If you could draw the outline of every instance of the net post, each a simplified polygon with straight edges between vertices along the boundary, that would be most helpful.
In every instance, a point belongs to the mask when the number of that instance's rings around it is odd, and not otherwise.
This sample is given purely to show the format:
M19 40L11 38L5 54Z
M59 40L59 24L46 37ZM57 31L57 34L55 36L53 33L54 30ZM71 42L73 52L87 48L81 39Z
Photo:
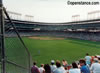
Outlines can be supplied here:
M0 0L0 23L1 29L0 27L1 33L1 48L2 60L1 59L2 67L2 73L6 73L5 60L5 53L4 40L4 18L3 9L3 5L2 0Z

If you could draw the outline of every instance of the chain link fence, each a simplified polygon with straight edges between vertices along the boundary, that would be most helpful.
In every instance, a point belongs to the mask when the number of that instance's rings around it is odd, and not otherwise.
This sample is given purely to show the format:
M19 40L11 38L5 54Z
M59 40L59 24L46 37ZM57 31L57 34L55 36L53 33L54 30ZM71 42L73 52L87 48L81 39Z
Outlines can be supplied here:
M23 41L20 36L17 32L17 31L11 23L5 23L5 42L6 56L6 72L9 73L29 73L30 71L30 56L28 51L25 45L24 45Z
M16 27L15 27L13 22L10 20L9 15L7 15L6 11L4 11L7 16L7 17L9 21L7 22L5 22L4 27L4 28L1 27L1 24L0 27L0 73L4 73L7 72L5 73L30 73L30 66L31 68L30 63L31 65L30 61L31 59L30 54L27 47L25 45L17 30L16 31ZM4 65L5 68L5 72L4 72L2 72L3 70L2 65L3 67L2 60L3 60L2 57L2 47L1 47L3 43L2 41L2 37L1 36L4 35L4 41L5 55L5 67ZM5 29L4 30L4 34L1 34L1 29Z

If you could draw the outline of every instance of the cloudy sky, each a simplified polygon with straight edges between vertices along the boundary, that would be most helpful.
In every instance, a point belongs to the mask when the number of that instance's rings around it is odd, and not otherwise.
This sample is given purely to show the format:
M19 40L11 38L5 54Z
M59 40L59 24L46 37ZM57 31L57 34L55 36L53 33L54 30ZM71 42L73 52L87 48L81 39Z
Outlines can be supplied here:
M80 20L88 19L87 18L87 13L93 11L100 10L100 5L73 5L75 6L71 5L68 5L67 2L68 0L4 0L3 2L5 7L7 8L7 10L20 13L23 14L22 19L24 19L24 17L23 17L25 14L34 16L34 21L45 22L67 22L72 21L72 15L78 15L76 14L80 15ZM70 1L83 1L81 0L69 0ZM92 1L96 1L100 2L99 0L93 0ZM91 0L82 0L84 1L91 1Z

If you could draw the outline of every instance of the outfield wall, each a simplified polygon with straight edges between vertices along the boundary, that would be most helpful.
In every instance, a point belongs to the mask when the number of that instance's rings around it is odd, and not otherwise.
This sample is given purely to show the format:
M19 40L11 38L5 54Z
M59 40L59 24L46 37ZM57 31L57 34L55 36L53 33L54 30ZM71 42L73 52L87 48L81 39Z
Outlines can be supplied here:
M57 31L35 31L31 32L33 31L27 32L25 32L21 31L20 34L22 36L49 36L58 37L71 38L75 38L85 40L99 41L100 41L100 32L75 32L77 31L71 32ZM14 34L16 33L13 33L13 36L11 36L12 37L16 37L15 36ZM7 34L6 32L6 37L7 36L10 37Z

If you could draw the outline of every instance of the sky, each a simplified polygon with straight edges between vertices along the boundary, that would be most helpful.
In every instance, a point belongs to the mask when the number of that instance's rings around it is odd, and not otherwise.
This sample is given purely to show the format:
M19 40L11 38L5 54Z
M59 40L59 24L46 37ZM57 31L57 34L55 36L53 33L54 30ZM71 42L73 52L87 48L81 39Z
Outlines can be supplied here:
M75 15L80 15L80 18L78 19L82 20L86 20L87 18L87 13L90 12L100 10L100 5L68 5L67 2L68 0L7 0L3 0L4 5L8 11L10 11L20 13L22 14L22 18L20 19L24 19L24 15L30 15L34 16L34 21L43 22L58 22L56 23L61 22L68 22L72 21L72 16ZM90 1L92 0L69 0L70 1ZM93 0L92 1L96 1L100 2L99 0Z

